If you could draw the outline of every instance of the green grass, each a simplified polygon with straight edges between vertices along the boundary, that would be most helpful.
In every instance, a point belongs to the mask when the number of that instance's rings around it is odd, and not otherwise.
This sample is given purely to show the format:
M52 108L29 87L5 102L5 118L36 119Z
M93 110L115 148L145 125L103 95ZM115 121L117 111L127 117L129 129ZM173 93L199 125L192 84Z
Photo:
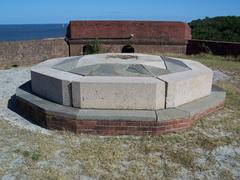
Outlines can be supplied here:
M190 56L184 55L172 55L175 57L184 58L194 60L202 63L213 69L218 69L227 71L240 72L240 56L238 57L233 57L229 56L225 57L221 56L217 56L210 54L199 54L197 55L188 55ZM171 56L171 54L166 54L169 55Z

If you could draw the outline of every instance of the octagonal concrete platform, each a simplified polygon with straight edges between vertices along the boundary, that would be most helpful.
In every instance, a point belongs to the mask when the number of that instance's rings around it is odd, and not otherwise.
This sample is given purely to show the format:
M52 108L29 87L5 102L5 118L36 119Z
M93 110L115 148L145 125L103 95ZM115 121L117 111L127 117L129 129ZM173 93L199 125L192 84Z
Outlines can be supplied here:
M222 107L224 102L226 93L219 88L213 87L210 95L180 106L173 108L158 110L123 110L101 109L82 109L61 105L39 97L32 92L31 87L31 83L30 81L18 88L16 94L17 106L22 115L29 118L39 125L46 128L60 130L68 130L77 133L83 133L103 135L156 135L169 132L174 132L184 130L189 127L200 118Z
M74 57L49 60L32 67L31 71L32 91L40 97L64 105L84 109L101 109L150 110L154 110L170 108L174 108L206 96L210 95L211 91L213 71L198 62L183 59L141 54L120 54L108 53L104 54L90 55L82 57Z

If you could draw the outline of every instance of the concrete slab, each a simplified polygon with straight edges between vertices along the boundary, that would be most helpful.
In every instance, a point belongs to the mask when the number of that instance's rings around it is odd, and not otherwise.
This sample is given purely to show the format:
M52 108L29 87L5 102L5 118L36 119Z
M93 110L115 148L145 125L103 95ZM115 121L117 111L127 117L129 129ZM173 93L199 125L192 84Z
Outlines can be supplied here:
M225 92L222 92L222 95L220 95L221 92L220 91L216 92L212 92L209 96L202 98L199 99L189 103L182 105L176 108L179 110L185 111L189 113L190 113L190 117L191 117L197 114L197 113L201 113L206 111L211 108L214 108L220 104L224 103L225 99L225 95L224 97ZM217 97L216 94L216 93L218 93ZM219 95L221 96L218 96Z
M185 59L179 58L173 58L171 57L169 58L177 60L183 63L187 66L192 70L196 71L200 70L201 71L212 71L212 70L199 62L198 62L194 60Z
M93 65L102 63L109 64L113 64L117 63L122 64L140 64L152 66L159 68L166 69L164 62L161 58L160 56L151 55L135 53L134 54L130 53L106 53L104 54L98 54L83 56L80 60L76 67L79 67Z
M156 111L157 117L157 121L167 121L172 120L187 119L190 117L190 113L179 109L174 108L170 108L168 109L158 110Z
M200 72L192 71L184 71L186 72L181 72L176 75L172 74L160 76L159 78L164 81L167 82L167 89L166 108L178 107L176 106L178 106L209 95L211 91L212 81L212 72L198 73Z
M59 62L56 64L52 66L51 67L55 69L68 72L75 68L77 64L81 57L74 57L66 59L63 61Z
M165 63L167 70L168 70L172 73L175 73L185 71L191 70L191 68L190 68L184 63L183 62L173 58L166 57L162 57L165 62Z
M201 64L197 62L186 60L179 59L182 60L180 61L186 64L191 70L175 73L163 75L159 76L158 78L166 82L167 84L166 108L171 108L179 106L197 99L210 95L211 89L212 87L213 71Z
M148 110L150 111L138 110L103 110L85 109L80 109L77 116L79 118L77 119L86 120L103 120L126 121L156 121L156 115L154 111Z
M38 107L48 115L57 116L61 115L63 117L71 119L86 120L114 120L135 121L156 121L156 116L155 111L137 110L107 110L85 109L81 109L70 107L65 106L57 104L39 97L33 94L32 95L31 88L30 89L31 84L29 82L24 85L24 86L17 88L16 94L17 98L21 98L22 100L31 104Z
M72 94L76 95L76 98L73 98L73 106L83 108L110 109L143 109L147 110L158 109L163 109L165 105L165 83L155 78L149 77L130 77L126 78L122 77L93 77L84 77L79 80L72 83ZM80 94L80 102L78 98Z
M80 92L81 94L80 89L80 82L78 81L73 82L71 83L72 91L71 89L72 93L72 106L76 108L80 108L81 106L81 97Z
M72 119L76 118L78 113L78 111L79 109L67 106L64 106L45 99L38 96L34 94L33 93L31 90L31 84L32 83L28 82L16 89L16 97L22 101L26 102L27 103L31 105L29 106L35 106L40 110L51 116L60 115L67 118ZM30 88L27 87L30 86Z
M88 55L81 57L77 57L69 58L56 64L52 66L52 68L62 71L70 72L76 74L87 76L120 76L137 77L148 76L146 77L157 76L169 73L165 66L164 62L162 58L158 56L139 54L105 53L107 54L102 54Z
M106 63L102 62L104 63L99 64L84 66L79 67L71 69L69 72L76 74L87 76L107 76L136 77L149 77L158 76L164 74L168 74L169 72L168 70L146 65L140 64L129 64L113 63L115 64L110 63Z
M57 103L69 106L71 106L71 101L72 97L71 96L71 82L80 78L81 78L81 76L66 72L53 69L49 67L36 67L38 68L32 67L31 71L32 91L41 97L42 97Z
M213 84L212 89L211 95L218 97L222 99L225 99L226 97L226 92L221 88L215 85L214 86Z

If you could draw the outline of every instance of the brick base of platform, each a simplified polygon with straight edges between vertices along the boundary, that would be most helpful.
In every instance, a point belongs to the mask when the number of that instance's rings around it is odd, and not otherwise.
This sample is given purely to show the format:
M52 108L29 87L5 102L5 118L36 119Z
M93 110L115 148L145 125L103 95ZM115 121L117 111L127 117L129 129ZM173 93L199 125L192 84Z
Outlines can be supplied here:
M171 112L167 110L159 110L158 112L152 111L148 111L145 113L149 114L153 113L153 120L146 115L146 121L144 117L139 118L138 111L131 110L136 114L136 118L132 115L127 121L125 113L128 111L123 111L122 115L117 112L117 116L113 116L116 111L106 110L106 113L98 113L104 110L89 110L89 118L87 114L81 116L81 109L63 106L40 98L34 95L28 90L19 88L16 95L17 99L17 107L20 114L37 124L45 128L57 130L64 130L71 131L75 133L83 133L97 135L159 135L165 133L182 131L190 127L201 118L223 107L225 97L225 93L218 90L213 92L210 96L202 99L198 102L194 102L178 109L171 109ZM111 121L111 118L104 119L109 111L114 118ZM166 115L166 113L172 113L176 115ZM195 106L199 109L194 109L194 105L198 104ZM178 115L180 110L182 115L178 116ZM174 112L178 110L178 114ZM161 115L161 118L156 117ZM165 120L158 120L163 118ZM94 115L90 114L94 112ZM190 107L193 109L187 108Z

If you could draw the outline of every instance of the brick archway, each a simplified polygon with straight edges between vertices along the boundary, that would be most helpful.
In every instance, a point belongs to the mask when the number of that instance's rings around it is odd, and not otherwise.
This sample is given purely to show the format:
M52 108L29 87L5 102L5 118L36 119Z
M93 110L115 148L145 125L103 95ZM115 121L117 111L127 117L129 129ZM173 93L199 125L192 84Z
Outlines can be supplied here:
M83 45L83 52L82 50L83 54L83 55L92 54L93 54L93 46L89 45L85 45L84 47Z
M135 51L135 50L132 46L128 45L125 45L122 49L122 53L134 53Z

